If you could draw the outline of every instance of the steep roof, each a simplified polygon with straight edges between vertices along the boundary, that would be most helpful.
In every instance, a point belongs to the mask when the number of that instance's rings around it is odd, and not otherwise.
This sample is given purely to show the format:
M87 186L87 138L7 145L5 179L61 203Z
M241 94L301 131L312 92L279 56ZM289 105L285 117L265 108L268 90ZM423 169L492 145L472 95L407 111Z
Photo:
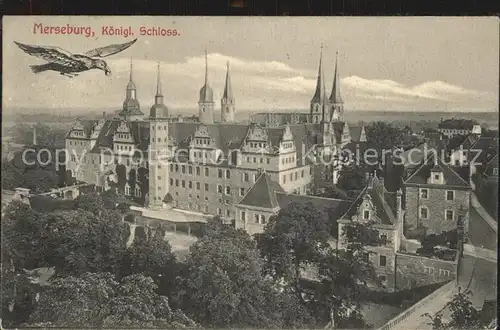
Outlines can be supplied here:
M276 197L280 208L285 208L292 203L303 204L311 203L321 214L327 220L339 219L342 215L347 210L349 206L352 201L328 198L319 197L304 195L287 194L283 192L276 192Z
M470 185L465 181L454 171L438 157L433 154L403 183L406 184L410 184L427 185L427 182L431 174L431 170L438 170L442 172L444 177L444 185L452 186L457 187L470 188Z
M351 220L351 217L357 213L359 207L367 195L368 195L375 209L376 215L382 224L391 225L396 224L395 209L395 194L388 193L385 189L383 182L376 177L372 177L371 180L371 184L367 185L356 199L350 206L346 213L341 217L344 219Z
M364 127L362 126L351 126L350 124L349 128L349 132L351 137L351 140L356 142L360 142L361 134L363 130Z
M233 94L232 90L230 73L229 66L229 61L227 64L227 70L226 77L225 86L222 98L226 100L232 100L233 98Z
M334 77L331 94L329 99L331 103L343 103L340 93L340 82L338 68L338 53L337 55L335 65Z
M255 183L238 204L240 205L253 206L268 208L272 209L277 207L278 203L276 197L276 191L280 192L284 192L280 185L275 181L271 179L267 173L263 172L258 178Z

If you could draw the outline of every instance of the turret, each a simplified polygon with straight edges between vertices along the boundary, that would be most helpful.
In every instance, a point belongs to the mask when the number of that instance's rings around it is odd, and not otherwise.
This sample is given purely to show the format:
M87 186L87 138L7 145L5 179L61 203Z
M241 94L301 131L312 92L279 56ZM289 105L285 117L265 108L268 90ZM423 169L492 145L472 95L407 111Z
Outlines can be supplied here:
M336 56L334 75L331 94L329 99L330 111L330 121L336 121L343 120L343 101L340 94L340 82L338 68L338 53L337 51Z
M226 78L223 96L221 100L221 122L234 122L235 118L235 102L232 90L230 73L229 66L229 62L227 62L227 69Z
M213 92L212 88L208 85L208 68L207 51L205 48L205 82L199 93L199 119L201 123L208 124L213 124L214 120L214 103Z

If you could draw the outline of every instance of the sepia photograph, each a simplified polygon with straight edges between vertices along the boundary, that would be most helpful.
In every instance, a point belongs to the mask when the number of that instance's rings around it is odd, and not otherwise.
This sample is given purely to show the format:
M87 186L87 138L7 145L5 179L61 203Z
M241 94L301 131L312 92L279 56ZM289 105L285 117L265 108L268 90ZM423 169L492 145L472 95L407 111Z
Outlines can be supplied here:
M1 328L232 329L497 329L498 152L500 27L498 17L282 17L147 16L3 16L2 99Z

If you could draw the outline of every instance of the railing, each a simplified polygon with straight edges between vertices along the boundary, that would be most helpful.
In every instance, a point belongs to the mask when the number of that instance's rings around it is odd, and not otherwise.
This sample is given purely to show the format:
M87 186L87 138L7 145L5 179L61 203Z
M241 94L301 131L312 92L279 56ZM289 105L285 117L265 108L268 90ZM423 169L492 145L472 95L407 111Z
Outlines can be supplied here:
M454 288L455 284L455 281L451 281L416 303L402 313L398 315L394 318L378 329L379 330L385 330L392 329L405 320L410 316L414 314L416 310L435 298L440 295Z

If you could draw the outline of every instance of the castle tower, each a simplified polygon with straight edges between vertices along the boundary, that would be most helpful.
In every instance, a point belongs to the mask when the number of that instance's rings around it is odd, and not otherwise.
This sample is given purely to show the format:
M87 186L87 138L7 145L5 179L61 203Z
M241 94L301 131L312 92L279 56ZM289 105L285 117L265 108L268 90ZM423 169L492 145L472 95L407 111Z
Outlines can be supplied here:
M208 68L207 51L205 48L205 82L203 86L200 90L199 100L198 105L199 103L199 121L204 124L213 124L214 120L214 105L213 92L212 88L208 85Z
M168 127L168 121L169 113L168 109L163 102L163 95L161 90L160 67L158 63L157 88L154 105L150 109L149 123L150 125L149 172L149 194L148 207L153 208L159 208L163 206L163 202L169 192L168 136L169 132Z
M140 109L140 105L137 96L137 91L136 86L133 80L133 69L132 58L130 64L130 76L129 81L126 88L126 97L123 103L123 108L119 115L126 120L139 120L143 119L143 114Z
M315 93L310 103L310 115L312 123L319 123L324 120L325 112L324 106L326 101L325 84L323 71L322 64L322 53L323 45L321 45L320 57L318 73L317 82Z
M234 122L235 118L235 102L234 97L232 91L231 80L229 68L229 62L227 62L227 69L225 85L223 96L221 100L221 122Z
M335 70L334 73L334 77L331 94L329 99L330 111L330 121L343 121L343 113L344 109L343 105L343 101L340 94L340 82L338 68L338 51L336 54Z

